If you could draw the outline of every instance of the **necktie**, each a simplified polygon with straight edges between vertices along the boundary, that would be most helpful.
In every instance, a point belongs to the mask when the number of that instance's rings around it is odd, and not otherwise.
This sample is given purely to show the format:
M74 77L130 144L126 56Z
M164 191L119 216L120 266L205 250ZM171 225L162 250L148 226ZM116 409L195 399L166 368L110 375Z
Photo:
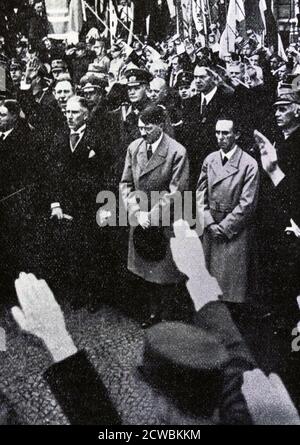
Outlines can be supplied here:
M229 159L228 160L227 156L224 156L222 160L222 163L224 167L225 165L228 161Z
M147 157L148 161L150 160L153 154L151 143L149 146L148 144L147 151Z
M205 97L204 96L202 101L201 108L201 115L202 115L206 114L207 106L207 101Z
M78 143L80 136L80 134L76 133L73 133L71 134L70 135L71 146L74 151L76 147L77 142Z

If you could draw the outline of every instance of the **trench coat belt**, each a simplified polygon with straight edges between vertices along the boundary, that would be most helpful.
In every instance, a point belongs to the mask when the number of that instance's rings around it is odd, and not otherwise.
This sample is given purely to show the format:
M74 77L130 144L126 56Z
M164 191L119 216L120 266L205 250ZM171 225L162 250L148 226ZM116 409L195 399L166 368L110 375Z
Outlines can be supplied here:
M233 209L233 208L225 204L220 203L215 201L210 201L209 204L210 209L218 212L229 213L231 213Z

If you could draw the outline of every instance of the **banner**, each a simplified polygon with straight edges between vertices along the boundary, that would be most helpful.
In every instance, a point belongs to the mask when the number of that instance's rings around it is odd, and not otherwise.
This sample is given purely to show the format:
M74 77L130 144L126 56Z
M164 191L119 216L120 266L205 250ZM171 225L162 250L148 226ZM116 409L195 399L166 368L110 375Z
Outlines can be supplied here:
M71 0L69 5L68 0L45 0L45 6L49 24L50 26L50 31L48 35L50 38L62 40L66 39L74 43L78 42L79 38L79 34L82 28L84 16L83 7L83 0Z
M182 27L183 37L188 39L191 35L191 30L193 17L192 10L192 0L181 0L182 20L183 29Z
M71 0L69 7L69 31L73 32L77 32L79 34L82 28L84 19L83 18L83 7L82 0Z
M225 29L222 34L220 41L220 51L219 55L223 60L225 56L235 51L235 41L239 34L238 29L238 25L245 21L245 17L244 0L230 0L227 15L226 25Z
M192 3L192 9L193 19L196 31L199 33L201 33L205 36L207 36L208 30L208 25L207 21L209 13L209 7L207 1L208 0L193 0Z
M176 16L176 8L174 0L167 0L167 2L169 10L170 18L175 18Z
M264 12L266 8L265 1L263 2L260 0L245 0L245 5L244 11L245 9L246 23L246 30L253 30L255 34L260 35L266 30Z

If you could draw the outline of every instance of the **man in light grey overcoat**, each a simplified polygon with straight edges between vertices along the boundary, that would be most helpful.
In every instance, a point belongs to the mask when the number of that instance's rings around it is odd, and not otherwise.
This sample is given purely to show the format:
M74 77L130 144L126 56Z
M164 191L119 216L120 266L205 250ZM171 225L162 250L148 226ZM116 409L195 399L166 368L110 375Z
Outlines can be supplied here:
M134 221L146 231L154 225L162 225L162 212L167 215L173 204L176 194L181 193L188 189L189 165L185 148L163 132L165 116L164 109L158 105L152 105L142 112L139 119L139 128L142 137L129 144L123 174L120 186L123 200L127 208L130 221ZM162 259L153 261L144 258L138 253L133 239L134 227L130 228L128 263L128 269L135 275L141 278L149 284L150 293L163 293L163 287L176 284L182 281L182 275L175 266L170 249L170 238L173 233L171 217L170 224L162 229L167 242L166 253ZM149 207L145 210L135 195L139 191L144 192L148 199ZM157 318L157 314L151 312L150 317ZM159 197L157 193L154 197L152 192L161 192Z
M237 145L239 133L231 116L218 119L216 126L216 136L219 150L212 153L205 159L202 169L197 188L199 203L201 193L204 193L204 216L204 227L203 244L208 270L217 280L223 292L222 300L232 303L245 303L248 281L251 234L251 222L256 209L259 186L259 175L257 162Z

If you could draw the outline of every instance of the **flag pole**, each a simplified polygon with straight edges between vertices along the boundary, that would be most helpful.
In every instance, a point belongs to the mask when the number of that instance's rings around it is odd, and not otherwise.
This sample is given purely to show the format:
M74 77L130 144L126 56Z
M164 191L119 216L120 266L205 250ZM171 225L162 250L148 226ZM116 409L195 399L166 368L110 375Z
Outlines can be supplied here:
M121 21L117 15L116 17L117 21L130 33L131 31L122 21L122 19ZM140 43L144 46L144 44L136 35L132 33L133 37Z
M94 15L103 25L107 31L111 33L110 29L109 28L106 24L92 8L84 1L84 3L86 6ZM118 22L129 32L131 32L129 28L116 16ZM133 37L143 46L144 46L144 43L133 33L132 32ZM108 10L110 11L109 7Z
M90 10L91 13L95 15L94 16L101 22L101 24L105 27L106 31L110 32L110 30L106 23L102 20L96 12L84 1L85 7L89 10Z
M245 19L245 13L242 9L238 1L236 0L235 0L235 4L238 8L244 17Z
M208 11L208 15L210 26L212 25L212 18L211 13L210 4L208 0L206 0L207 9Z

